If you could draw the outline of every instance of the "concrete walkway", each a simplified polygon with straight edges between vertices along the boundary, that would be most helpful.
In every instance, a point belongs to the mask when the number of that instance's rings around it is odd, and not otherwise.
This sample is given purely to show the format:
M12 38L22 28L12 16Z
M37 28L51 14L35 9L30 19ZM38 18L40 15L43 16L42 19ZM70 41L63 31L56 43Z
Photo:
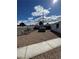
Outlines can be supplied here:
M20 48L17 49L17 55L18 59L28 59L40 54L44 53L48 51L57 47L61 45L61 39L59 38L55 38L57 39L53 39L46 41L35 44L34 44Z

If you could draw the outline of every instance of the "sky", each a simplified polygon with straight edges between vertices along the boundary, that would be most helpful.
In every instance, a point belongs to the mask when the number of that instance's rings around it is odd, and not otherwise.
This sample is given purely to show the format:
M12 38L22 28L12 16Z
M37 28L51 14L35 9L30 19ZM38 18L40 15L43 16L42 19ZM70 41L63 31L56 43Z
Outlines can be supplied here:
M34 19L43 15L48 16L54 15L58 16L56 15L61 15L61 0L17 0L17 20L29 20L27 19L31 20L29 19Z

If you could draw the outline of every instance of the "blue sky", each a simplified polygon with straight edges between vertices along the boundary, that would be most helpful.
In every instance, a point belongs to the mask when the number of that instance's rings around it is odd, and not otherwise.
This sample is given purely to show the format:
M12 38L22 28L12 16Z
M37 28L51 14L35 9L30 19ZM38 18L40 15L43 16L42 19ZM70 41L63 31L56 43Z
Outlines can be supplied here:
M43 8L48 10L50 7L50 11L49 9L50 13L46 16L55 15L61 15L61 1L59 0L54 4L51 2L54 0L17 0L17 20L27 20L29 18L33 18L31 17L36 18L36 16L33 16L32 13L36 11L35 10L34 7L39 5L43 7Z

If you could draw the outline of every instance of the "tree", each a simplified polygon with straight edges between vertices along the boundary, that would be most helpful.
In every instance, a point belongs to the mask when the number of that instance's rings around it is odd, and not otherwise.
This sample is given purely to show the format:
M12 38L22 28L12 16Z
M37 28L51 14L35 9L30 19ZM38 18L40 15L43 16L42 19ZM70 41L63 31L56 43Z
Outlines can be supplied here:
M41 21L40 20L39 25L43 25L43 22Z
M22 22L18 25L21 26L27 26Z

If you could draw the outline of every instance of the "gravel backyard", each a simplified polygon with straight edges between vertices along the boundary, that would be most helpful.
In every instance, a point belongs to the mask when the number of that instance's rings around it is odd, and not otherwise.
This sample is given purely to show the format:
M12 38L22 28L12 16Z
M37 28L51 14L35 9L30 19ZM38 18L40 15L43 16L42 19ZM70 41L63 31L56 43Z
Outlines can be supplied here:
M17 45L18 49L20 47L26 46L32 44L37 43L48 40L53 39L59 37L57 35L53 33L48 30L46 32L42 32L34 31L27 35L17 36Z

